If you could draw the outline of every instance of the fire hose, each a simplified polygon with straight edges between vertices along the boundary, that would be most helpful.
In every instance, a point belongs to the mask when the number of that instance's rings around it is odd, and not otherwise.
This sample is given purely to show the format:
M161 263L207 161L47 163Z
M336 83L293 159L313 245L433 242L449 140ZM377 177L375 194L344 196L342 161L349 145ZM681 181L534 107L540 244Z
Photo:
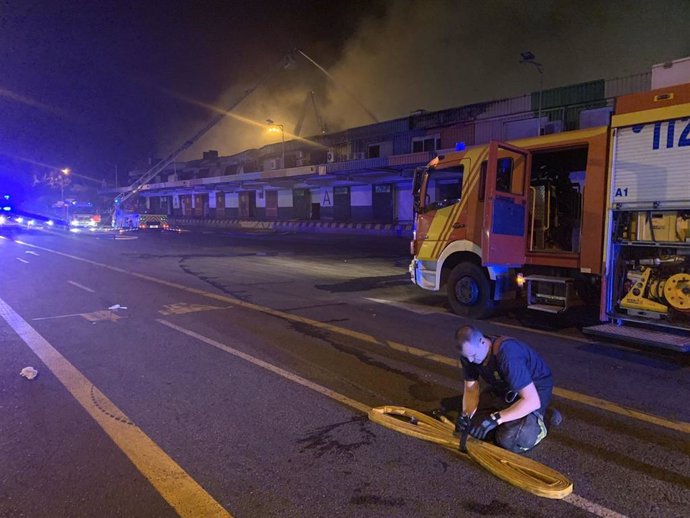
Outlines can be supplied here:
M468 437L466 445L468 456L497 477L519 488L541 497L556 499L561 499L572 493L573 483L562 474L538 462L518 454L510 452L492 444ZM459 438L453 434L455 425L444 416L439 415L438 419L405 407L385 406L372 408L368 414L370 420L386 427L410 436L438 444L459 454Z

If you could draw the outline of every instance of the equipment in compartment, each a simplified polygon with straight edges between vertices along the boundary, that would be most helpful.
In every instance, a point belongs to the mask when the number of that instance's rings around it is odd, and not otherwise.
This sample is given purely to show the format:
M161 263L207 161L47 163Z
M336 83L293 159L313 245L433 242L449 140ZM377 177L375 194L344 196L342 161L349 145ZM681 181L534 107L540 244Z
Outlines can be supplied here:
M531 235L530 250L535 251L564 252L579 252L582 221L583 190L587 163L587 148L576 148L566 150L539 152L533 153L530 186L530 229Z
M680 317L684 319L690 316L690 274L686 272L687 268L687 261L685 257L678 255L643 258L626 262L628 266L625 277L626 281L625 286L627 292L620 301L620 307L626 310L629 315L655 319Z
M621 301L621 307L626 308L630 314L655 318L660 318L669 311L667 306L649 298L658 294L658 286L659 280L655 279L650 283L650 278L652 273L652 269L648 267L643 269L639 278ZM638 272L628 272L628 278L635 277ZM650 293L653 285L654 289L654 294Z
M690 244L690 213L683 213L677 218L676 225L676 232L679 240Z
M686 242L690 241L690 234L688 230L690 218L687 213L679 213L675 211L667 212L658 212L646 211L634 213L630 221L630 228L628 233L629 239L640 241L663 242Z
M690 314L690 274L684 273L680 273L672 276L665 282L663 287L664 297L671 307L675 310L682 313Z

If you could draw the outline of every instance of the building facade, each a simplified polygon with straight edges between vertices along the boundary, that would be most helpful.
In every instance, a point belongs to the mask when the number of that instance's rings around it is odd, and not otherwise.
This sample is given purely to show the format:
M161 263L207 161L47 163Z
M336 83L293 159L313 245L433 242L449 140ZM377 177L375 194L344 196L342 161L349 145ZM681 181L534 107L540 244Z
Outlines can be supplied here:
M150 183L143 186L132 209L142 212L163 213L173 217L198 220L311 221L407 223L413 219L411 186L414 169L428 163L433 157L457 146L470 146L496 140L506 141L535 135L608 125L616 96L650 89L651 72L625 78L595 81L537 92L518 97L431 112L420 110L406 117L303 139L288 141L245 151L231 156L220 156L214 151L204 152L202 159L171 164Z

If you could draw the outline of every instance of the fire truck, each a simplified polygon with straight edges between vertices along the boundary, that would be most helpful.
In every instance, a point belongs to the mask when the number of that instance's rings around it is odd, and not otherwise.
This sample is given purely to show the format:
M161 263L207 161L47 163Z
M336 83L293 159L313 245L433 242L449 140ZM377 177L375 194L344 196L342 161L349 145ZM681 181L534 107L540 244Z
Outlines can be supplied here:
M690 351L690 83L619 97L609 126L558 133L508 142L495 142L441 154L415 173L412 187L415 216L410 272L413 283L430 291L446 288L450 305L457 314L472 318L486 318L504 301L518 301L531 310L559 314L584 306L597 307L600 324L586 328L585 332L682 351Z

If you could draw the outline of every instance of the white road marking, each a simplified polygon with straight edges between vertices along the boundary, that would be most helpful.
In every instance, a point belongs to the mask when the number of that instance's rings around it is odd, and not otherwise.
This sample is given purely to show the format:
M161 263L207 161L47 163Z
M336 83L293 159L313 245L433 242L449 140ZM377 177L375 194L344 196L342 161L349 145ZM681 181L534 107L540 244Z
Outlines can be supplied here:
M508 328L517 329L524 331L528 330L530 332L537 334L548 336L585 343L593 344L599 343L598 342L584 338L573 336L567 336L562 334L536 329L531 328L527 329L523 327L516 325L504 323L496 322L492 322L492 325L494 325Z
M426 315L440 313L446 313L445 309L430 306L426 306L391 300L373 298L365 297L366 300L406 310L421 315Z
M349 406L366 414L371 407L332 390L317 384L281 368L210 338L204 336L193 331L179 326L163 319L156 319L156 321L179 332L212 346L274 373L291 381L295 382L308 388Z
M83 290L91 293L95 293L95 290L92 289L78 283L74 281L68 280L67 283L79 288Z
M422 315L437 314L448 316L452 318L462 319L464 317L457 315L442 308L436 307L430 307L426 308L425 306L398 301L382 299L370 298L364 298L371 301L388 305ZM585 338L574 336L568 336L554 332L547 331L536 329L528 329L532 333L591 344L596 344L596 341ZM526 330L523 326L493 321L492 325L513 329Z
M35 256L39 256L39 254L33 251L28 250L30 251L25 251L26 254L34 255Z
M573 493L563 499L563 501L597 516L604 518L627 518L626 515L621 514L590 501Z
M123 412L84 375L4 301L0 298L0 315L21 339L45 365L90 416L125 454L133 464L181 517L195 518L199 516L233 517L179 465L154 442Z
M210 338L162 319L156 319L156 321L168 327L232 355L278 375L346 405L367 415L371 407L321 385L308 380L274 365ZM603 518L626 518L626 516L595 503L575 494L571 494L562 501Z
M17 258L17 260L25 264L29 264L29 261L25 260L21 258Z

